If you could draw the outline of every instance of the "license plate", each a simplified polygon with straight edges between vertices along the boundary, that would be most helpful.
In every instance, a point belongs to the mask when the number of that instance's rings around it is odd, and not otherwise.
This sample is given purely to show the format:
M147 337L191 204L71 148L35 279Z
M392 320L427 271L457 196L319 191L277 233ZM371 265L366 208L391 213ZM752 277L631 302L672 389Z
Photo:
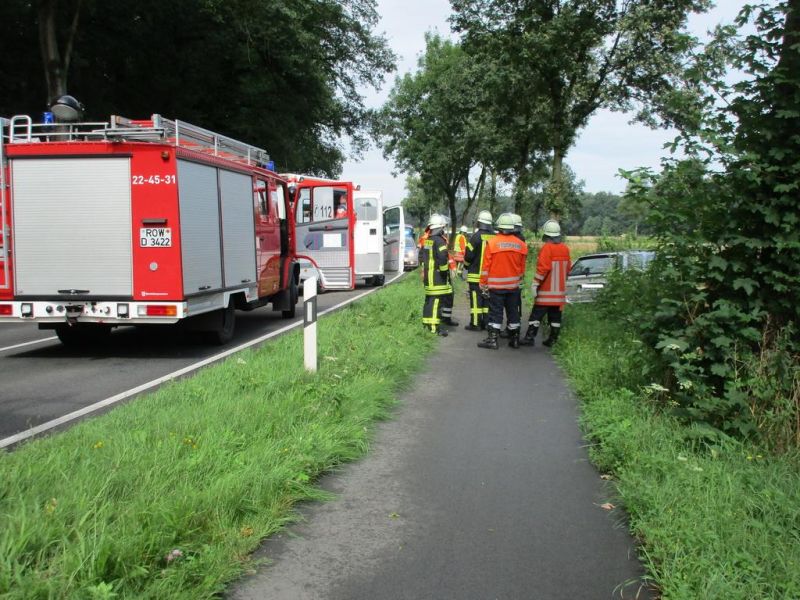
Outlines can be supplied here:
M172 247L172 241L171 228L167 227L151 227L147 228L140 228L140 247Z

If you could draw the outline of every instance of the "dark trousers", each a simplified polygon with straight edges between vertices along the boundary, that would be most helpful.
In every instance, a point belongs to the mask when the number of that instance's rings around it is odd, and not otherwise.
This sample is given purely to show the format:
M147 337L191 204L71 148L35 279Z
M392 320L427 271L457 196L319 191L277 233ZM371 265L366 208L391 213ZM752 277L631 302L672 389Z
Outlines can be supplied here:
M450 319L452 319L452 311L454 303L454 292L441 296L442 306L441 318L449 322Z
M423 310L423 326L428 329L434 332L438 330L441 324L443 309L444 305L450 296L449 294L442 294L438 295L426 295Z
M562 312L560 307L537 304L535 304L531 312L529 319L529 326L538 329L544 316L547 315L550 327L555 328L560 328L561 324Z
M469 282L470 324L474 326L484 326L488 312L488 303L482 294L478 283Z
M506 317L509 331L519 330L520 326L520 289L514 290L490 290L488 321L488 327L498 330L502 329L504 310Z

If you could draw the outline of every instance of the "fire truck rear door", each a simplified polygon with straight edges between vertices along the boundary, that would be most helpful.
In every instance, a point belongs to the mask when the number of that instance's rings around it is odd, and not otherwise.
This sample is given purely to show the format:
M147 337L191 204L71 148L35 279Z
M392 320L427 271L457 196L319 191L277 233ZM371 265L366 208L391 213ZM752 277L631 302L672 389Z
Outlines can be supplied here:
M67 295L132 297L131 202L130 158L124 157L81 158L77 157L18 158L11 160L13 205L13 231L15 286L17 296Z

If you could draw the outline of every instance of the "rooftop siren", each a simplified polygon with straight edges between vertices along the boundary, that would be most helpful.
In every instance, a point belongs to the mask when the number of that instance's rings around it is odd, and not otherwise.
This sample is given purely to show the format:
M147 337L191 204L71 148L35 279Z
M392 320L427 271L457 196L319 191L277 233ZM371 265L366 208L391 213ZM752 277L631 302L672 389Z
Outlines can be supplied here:
M84 106L77 99L70 95L62 95L51 106L50 110L58 121L63 122L76 122L83 116Z

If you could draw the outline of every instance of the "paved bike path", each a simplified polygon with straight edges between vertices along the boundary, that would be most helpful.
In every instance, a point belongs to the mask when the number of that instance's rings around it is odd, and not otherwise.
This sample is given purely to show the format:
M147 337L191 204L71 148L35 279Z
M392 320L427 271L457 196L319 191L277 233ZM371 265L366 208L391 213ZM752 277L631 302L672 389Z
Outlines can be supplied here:
M498 352L475 347L482 335L459 328L444 340L410 390L403 395L392 421L380 425L368 456L321 480L321 486L335 493L336 500L302 506L303 521L268 540L256 557L270 561L229 589L228 597L235 600L509 599L586 600L614 598L650 598L640 582L642 571L620 513L603 509L612 492L589 462L577 422L577 406L549 352L540 346L510 350L504 339Z

